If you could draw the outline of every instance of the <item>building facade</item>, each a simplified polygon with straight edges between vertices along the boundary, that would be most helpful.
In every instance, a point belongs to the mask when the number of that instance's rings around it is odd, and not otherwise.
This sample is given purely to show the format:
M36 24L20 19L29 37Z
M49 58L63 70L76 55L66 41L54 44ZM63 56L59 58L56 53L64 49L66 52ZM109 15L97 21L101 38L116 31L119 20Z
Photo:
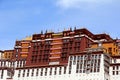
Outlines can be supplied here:
M3 52L4 51L0 50L0 59L4 58L3 57Z
M35 34L33 35L33 39L31 43L31 45L30 54L29 54L26 62L26 66L35 65L35 66L38 65L44 66L45 65L66 65L68 61L69 54L73 54L82 52L87 48L89 48L89 44L92 43L92 39L90 38L94 35L87 30L85 29L80 29L72 31L70 30L64 31L60 33L55 33L51 32L43 34ZM81 31L81 35L80 33Z
M28 55L30 52L31 45L32 37L26 37L26 38L22 40L18 40L15 42L14 53L14 59L19 59L17 60L22 59L26 59Z
M29 38L27 38L23 40L16 41L14 49L14 55L12 59L1 59L0 62L0 80L57 80L62 80L60 79L67 80L115 80L119 80L120 76L119 69L120 59L119 55L117 55L119 50L116 44L112 38L109 35L105 34L94 34L87 30L88 29L82 28L84 29L65 30L61 32L56 33L52 32L47 32L39 34L33 34L33 36ZM112 48L111 54L109 51L109 47Z
M109 70L110 60L110 56L107 54L105 54L101 51L97 51L99 52L85 53L76 54L72 55L72 54L69 56L67 65L57 65L43 66L37 67L39 66L33 67L27 67L25 68L21 67L16 69L15 72L15 76L13 78L17 80L29 80L27 79L32 80L57 80L55 79L62 80L60 79L67 80L65 79L74 80L91 80L89 79L94 80L110 80Z
M119 55L119 47L117 43L115 42L117 41L112 40L114 41L103 41L95 42L92 44L92 48L102 47L106 49L107 53L113 56L115 56Z
M14 56L14 50L4 50L4 51L3 55L4 53L4 59L12 59Z

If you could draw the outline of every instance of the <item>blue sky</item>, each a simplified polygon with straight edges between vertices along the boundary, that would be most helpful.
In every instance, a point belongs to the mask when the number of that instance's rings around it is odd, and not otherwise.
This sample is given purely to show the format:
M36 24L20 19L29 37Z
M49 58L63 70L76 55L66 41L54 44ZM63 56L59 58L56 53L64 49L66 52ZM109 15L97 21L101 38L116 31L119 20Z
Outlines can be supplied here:
M96 34L99 33L105 33L110 34L112 38L116 38L116 37L120 38L120 13L120 0L0 0L0 45L0 49L2 50L9 49L13 49L15 44L16 39L17 40L20 40L35 33L40 33L42 29L45 33L45 30L51 30L57 32L58 30L61 31L70 27L72 27L74 30L75 25L78 28L87 28L91 31Z

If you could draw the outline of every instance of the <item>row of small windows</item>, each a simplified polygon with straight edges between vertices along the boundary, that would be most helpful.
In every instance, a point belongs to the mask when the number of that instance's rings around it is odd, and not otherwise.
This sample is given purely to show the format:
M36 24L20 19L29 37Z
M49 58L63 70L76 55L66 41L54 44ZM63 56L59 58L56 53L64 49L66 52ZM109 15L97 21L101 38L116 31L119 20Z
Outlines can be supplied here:
M120 75L120 71L112 71L112 74L115 75Z
M49 60L49 56L51 55L47 54L44 54L46 55L36 55L32 56L31 63L38 62L43 62L41 61L46 62Z
M63 39L63 42L69 42L71 40L69 39ZM81 38L79 37L77 38L73 39L77 41L81 40Z
M113 66L112 70L113 68L112 74L115 75L120 75L119 66Z
M4 61L0 61L0 67L5 67L6 65L9 66L14 66L14 62Z
M51 57L51 55L47 53L45 54L35 55L37 54L32 55L31 59L31 63L38 62L48 62L49 61L49 57ZM63 52L62 54L61 52L61 60L65 60L68 59L67 56L68 53L67 52Z
M35 41L34 46L42 45L43 43L42 42L38 42L36 43ZM45 41L45 44L51 44L53 42L51 41Z
M71 65L73 61L73 65L76 65L76 73L84 73L95 72L99 72L100 70L100 59L101 55L97 54L98 55L86 55L82 56L84 55L78 56L72 56L70 57L70 61Z
M17 61L17 67L23 67L25 63L25 61L20 60L22 61Z
M119 66L113 66L113 70L119 70Z
M34 43L34 46L42 45L42 42L37 42L39 43ZM63 39L63 42L69 42L71 40L69 39ZM51 41L45 41L45 44L51 44L53 42ZM81 38L79 37L74 39L77 41L81 40Z
M33 47L34 49L38 49L40 47L42 50L43 46L43 45L38 46L34 45ZM73 43L67 44L69 43L64 43L63 47L67 47L69 46L67 45L72 46ZM49 45L44 45L45 48L51 48L53 46ZM80 46L80 42L75 42L75 46ZM66 39L65 42L67 42Z
M34 49L32 52L32 54L43 54L41 53L47 54L52 52L53 51L49 49L43 50ZM75 51L77 52L80 51L80 46L74 48L70 47L71 48L65 47L60 51L63 52L69 52L67 51L73 52L73 48L74 50Z
M47 75L57 75L58 74L58 75L61 75L61 74L66 74L66 69L67 69L66 66L65 67L54 67L54 68L41 68L41 69L24 69L24 70L19 70L19 72L18 72L18 77L24 77L27 76L28 78L29 76L47 76ZM64 71L62 72L62 68ZM30 71L30 70L32 70ZM48 70L49 69L49 70ZM30 73L31 72L31 73Z
M5 54L5 58L12 58L14 54L12 53L5 53L4 56Z
M70 60L77 60L75 59L79 60L83 60L88 58L88 56L89 55L80 55L78 56L70 56ZM101 54L92 54L89 56L90 58L91 59L100 59L101 58Z

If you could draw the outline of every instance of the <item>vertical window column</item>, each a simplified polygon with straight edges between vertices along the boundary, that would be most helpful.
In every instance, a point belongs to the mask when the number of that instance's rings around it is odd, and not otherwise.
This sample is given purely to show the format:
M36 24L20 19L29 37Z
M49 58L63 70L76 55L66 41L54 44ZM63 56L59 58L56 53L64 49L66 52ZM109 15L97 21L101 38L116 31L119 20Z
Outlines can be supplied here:
M29 77L29 72L30 70L28 68L27 73L27 77Z
M52 75L52 68L50 68L50 75Z

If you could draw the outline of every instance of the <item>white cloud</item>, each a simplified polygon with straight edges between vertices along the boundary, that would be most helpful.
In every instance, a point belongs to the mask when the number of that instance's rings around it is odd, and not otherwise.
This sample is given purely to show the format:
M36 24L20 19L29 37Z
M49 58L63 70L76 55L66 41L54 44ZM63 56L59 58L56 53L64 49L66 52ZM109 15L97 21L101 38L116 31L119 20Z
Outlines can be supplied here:
M93 6L91 7L103 4L111 3L113 0L57 0L57 6L58 6L65 9L72 8L80 8L85 7L83 8L88 7L89 7Z

